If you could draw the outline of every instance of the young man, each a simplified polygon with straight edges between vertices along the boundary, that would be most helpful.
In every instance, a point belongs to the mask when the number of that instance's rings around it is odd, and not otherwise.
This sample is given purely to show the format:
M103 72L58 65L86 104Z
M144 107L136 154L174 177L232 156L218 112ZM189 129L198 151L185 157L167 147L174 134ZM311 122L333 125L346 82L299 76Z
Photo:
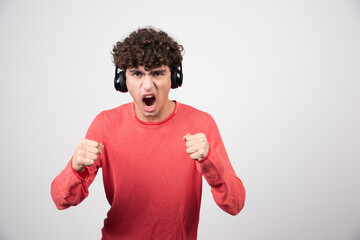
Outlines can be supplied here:
M51 191L53 199L58 209L64 209L78 204L88 196L88 189L101 166L103 173L103 180L107 198L110 206L102 231L102 239L196 239L199 217L203 176L211 187L214 200L221 209L233 215L238 214L243 207L245 198L245 191L242 183L233 170L215 122L209 114L169 99L170 88L176 88L182 84L181 55L183 48L164 32L149 28L144 28L133 32L122 42L118 42L113 49L114 64L123 71L119 73L116 68L115 84L117 89L123 92L129 91L134 101L113 109L101 112L94 120L89 128L85 138L79 141L75 153L66 167L53 181Z

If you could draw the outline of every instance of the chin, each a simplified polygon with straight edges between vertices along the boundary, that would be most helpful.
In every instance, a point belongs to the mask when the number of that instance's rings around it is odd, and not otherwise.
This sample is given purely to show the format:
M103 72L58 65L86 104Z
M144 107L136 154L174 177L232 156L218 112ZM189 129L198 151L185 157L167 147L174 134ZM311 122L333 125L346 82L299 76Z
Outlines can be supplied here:
M147 110L144 108L142 108L141 111L142 115L148 117L154 117L158 114L157 113L156 109L151 110Z

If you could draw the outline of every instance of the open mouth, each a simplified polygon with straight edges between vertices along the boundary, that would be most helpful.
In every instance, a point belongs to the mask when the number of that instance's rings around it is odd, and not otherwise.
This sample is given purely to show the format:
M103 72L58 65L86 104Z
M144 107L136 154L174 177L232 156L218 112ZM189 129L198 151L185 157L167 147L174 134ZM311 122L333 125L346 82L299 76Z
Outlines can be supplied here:
M143 97L143 101L144 103L146 108L150 108L153 107L154 104L156 100L155 96L151 95L147 95Z

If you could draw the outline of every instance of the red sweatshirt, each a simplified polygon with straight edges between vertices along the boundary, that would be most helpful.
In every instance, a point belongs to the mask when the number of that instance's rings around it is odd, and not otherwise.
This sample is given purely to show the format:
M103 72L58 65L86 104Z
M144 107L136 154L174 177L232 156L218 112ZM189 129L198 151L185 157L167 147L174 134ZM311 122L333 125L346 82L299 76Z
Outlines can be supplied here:
M103 181L107 199L111 207L107 214L102 231L102 239L196 239L199 217L203 176L211 187L214 200L221 209L233 215L238 214L243 207L245 198L245 191L242 183L235 173L229 160L216 124L210 115L183 104L176 102L176 107L172 114L165 120L157 123L143 122L135 116L133 103L129 103L110 110L101 112L94 120L88 130L85 138L105 144L104 150L93 166L89 167L79 175L73 168L70 161L66 167L54 180L51 187L51 194L58 209L64 209L78 204L88 196L88 188L94 179L99 168L103 170ZM186 147L183 138L188 133L193 134L204 133L208 140L210 147L207 157L201 161L192 160L186 152Z

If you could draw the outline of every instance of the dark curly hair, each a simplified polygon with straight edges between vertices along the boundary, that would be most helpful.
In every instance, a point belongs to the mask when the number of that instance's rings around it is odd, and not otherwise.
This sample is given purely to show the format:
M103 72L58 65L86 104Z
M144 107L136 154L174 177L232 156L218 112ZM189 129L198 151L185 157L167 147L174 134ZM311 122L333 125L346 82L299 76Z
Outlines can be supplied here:
M174 41L168 34L163 31L155 29L151 27L144 28L141 28L133 32L121 42L117 42L112 51L114 65L121 69L134 68L140 66L144 66L146 71L147 70L155 68L165 65L172 67L179 67L181 63L182 59L183 46Z

